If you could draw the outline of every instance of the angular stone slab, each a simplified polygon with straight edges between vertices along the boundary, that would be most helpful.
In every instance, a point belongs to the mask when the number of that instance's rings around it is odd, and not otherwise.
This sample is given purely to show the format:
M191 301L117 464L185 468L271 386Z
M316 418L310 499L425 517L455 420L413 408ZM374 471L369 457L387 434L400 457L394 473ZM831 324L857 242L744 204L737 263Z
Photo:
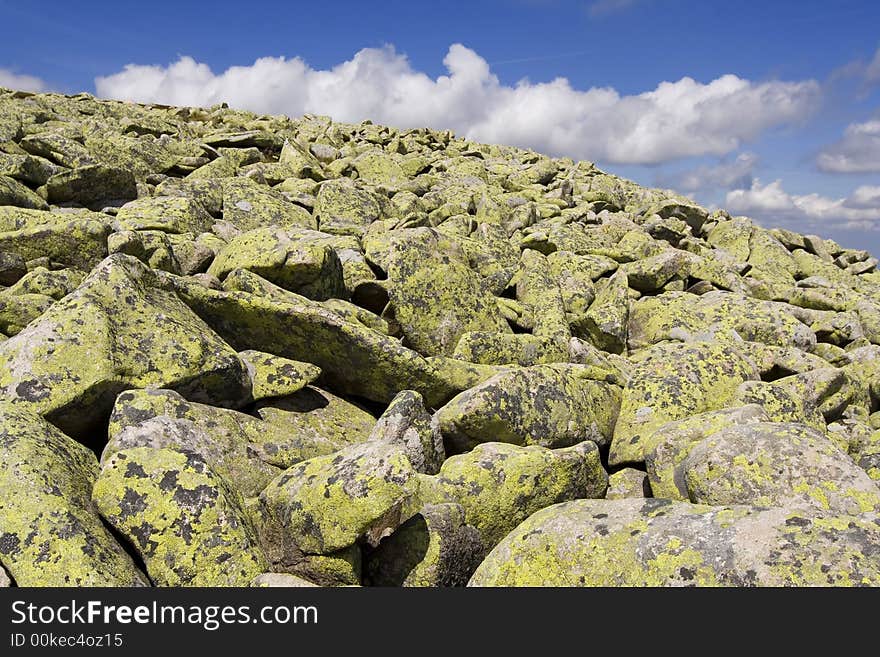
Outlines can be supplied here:
M234 350L225 343L173 294L158 287L156 275L130 256L114 255L103 261L74 293L57 302L16 336L0 345L0 390L6 399L29 406L71 435L83 438L106 420L117 394L125 389L152 386L172 388L193 400L234 407L246 401L250 385L246 370Z

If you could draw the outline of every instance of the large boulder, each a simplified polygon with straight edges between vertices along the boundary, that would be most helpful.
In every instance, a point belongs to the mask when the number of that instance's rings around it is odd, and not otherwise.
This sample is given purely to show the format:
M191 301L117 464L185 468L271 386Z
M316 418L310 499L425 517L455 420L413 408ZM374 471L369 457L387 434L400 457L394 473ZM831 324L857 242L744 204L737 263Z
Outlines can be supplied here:
M158 586L246 586L254 577L268 570L269 565L260 545L256 531L244 510L242 497L196 453L151 447L136 447L117 451L105 461L94 485L93 498L103 518L128 540L144 561L149 576Z
M116 396L125 389L152 386L174 389L193 401L236 407L247 402L249 383L246 369L234 350L173 294L158 286L156 275L138 260L117 254L102 261L75 292L56 303L12 339L0 344L0 391L9 401L29 406L74 437L84 437L105 422Z
M780 507L769 508L745 506L717 507L659 500L576 500L543 509L518 526L483 561L469 582L470 586L853 586L880 584L880 564L872 557L880 547L880 525L876 514L818 516Z
M515 369L498 375L457 395L437 412L440 430L450 452L463 452L483 442L506 442L521 445L542 445L548 447L565 447L589 439L601 445L608 445L613 432L620 400L620 388L603 380L607 372L590 366L570 364L554 364Z
M0 406L0 561L19 586L146 586L150 582L103 524L97 508L90 497L99 471L98 462L90 450L68 437L30 410L4 402Z
M746 380L758 379L757 367L733 346L715 342L662 343L642 353L624 389L609 455L609 462L613 465L643 462L646 454L643 442L654 430L668 422L726 406L734 397L739 386Z

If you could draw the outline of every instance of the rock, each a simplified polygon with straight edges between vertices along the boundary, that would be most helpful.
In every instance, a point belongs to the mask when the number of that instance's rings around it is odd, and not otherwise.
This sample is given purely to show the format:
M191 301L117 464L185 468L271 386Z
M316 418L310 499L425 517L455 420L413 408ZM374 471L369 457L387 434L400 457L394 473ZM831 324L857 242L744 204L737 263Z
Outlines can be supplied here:
M115 201L128 201L137 198L138 194L135 180L131 171L96 164L84 166L55 174L48 179L46 185L48 201L53 204L74 202L93 209L97 209Z
M659 427L648 436L643 446L648 477L653 496L658 498L687 499L680 466L692 446L723 430L734 426L769 422L770 419L762 407L756 404L729 408L697 414L681 420L669 422Z
M473 386L499 372L497 368L461 363L452 359L426 359L416 352L401 346L397 340L345 319L335 313L313 305L278 302L242 292L217 292L177 278L169 283L182 299L215 330L239 350L258 349L291 359L310 362L320 367L327 386L342 393L356 395L386 404L402 389L410 389L421 393L430 406L439 406L460 391Z
M36 267L21 276L18 280L2 293L6 296L35 294L49 297L55 300L59 300L72 292L81 284L85 277L81 271L70 269L64 269L51 271L43 267Z
M470 452L448 458L435 478L422 480L423 496L429 502L455 502L464 509L466 522L478 530L487 549L495 545L519 523L538 510L561 501L580 498L603 497L607 487L608 477L600 461L599 450L591 440L570 447L554 450L536 445L525 447L493 442L480 444Z
M369 558L367 569L370 584L374 586L441 587L465 586L485 553L479 532L466 523L464 509L456 503L425 505L419 513L402 525L392 534L383 540Z
M799 424L789 423L756 423L727 428L693 445L679 467L688 499L694 503L718 506L741 504L805 509L845 516L880 510L880 490L860 468L823 433Z
M277 226L283 229L290 228L317 229L317 222L306 209L289 201L279 192L265 185L261 185L248 178L237 177L226 181L223 186L223 218L243 231L249 231L268 226Z
M120 450L135 448L171 449L196 454L217 474L223 477L245 497L256 496L282 469L274 464L293 462L310 457L315 453L330 453L334 448L313 446L299 436L290 439L285 431L243 413L189 402L171 390L151 389L122 392L117 398L108 427L108 441L101 456L102 464ZM260 458L268 451L273 451L272 457Z
M631 468L625 468L609 475L608 488L604 498L610 500L614 499L645 498L652 497L651 489L647 474L642 471Z
M15 206L39 210L44 210L48 209L48 205L44 199L32 191L26 186L14 179L4 175L0 175L0 205L11 206Z
M316 200L314 213L318 220L321 231L334 234L362 236L369 225L380 217L380 207L374 195L346 179L327 180L321 184Z
M645 441L654 431L666 423L723 407L733 400L740 385L746 380L758 380L756 366L733 347L713 342L700 342L691 344L671 343L659 344L643 353L623 391L618 418L615 425L609 456L609 464L614 465L643 462L647 453Z
M0 252L16 255L27 262L40 258L47 258L52 261L86 271L90 270L108 255L107 238L111 230L108 222L97 213L72 213L41 212L31 215L26 215L23 221L16 222L16 227L0 233Z
M469 269L465 260L455 254L451 244L429 229L415 229L409 233L407 239L395 242L387 265L390 302L393 308L395 321L400 325L406 344L426 355L451 355L462 335L469 331L481 331L509 333L510 329L498 311L494 299L478 276Z
M0 285L5 286L11 286L28 273L25 261L21 256L15 253L4 252L0 252Z
M0 565L0 588L4 588L11 587L12 583L5 569Z
M91 498L92 487L98 475L98 464L93 453L58 430L31 411L3 402L0 406L0 559L18 586L149 586L149 581L105 527Z
M595 299L581 320L571 328L574 335L609 353L621 353L626 347L628 318L629 314L628 281L625 272L617 271L610 278L597 281Z
M316 587L317 585L307 580L295 575L284 573L262 573L254 578L248 586L255 587L288 587L292 588L307 587Z
M331 247L308 240L308 234L296 229L287 230L273 227L254 229L235 238L219 254L206 272L222 280L230 272L239 268L248 270L286 289L317 300L344 295L344 283L341 263L336 253Z
M0 331L10 337L18 334L31 322L38 318L53 305L54 301L51 297L39 294L8 295L0 293Z
M150 578L159 586L247 586L254 577L268 570L268 562L259 545L256 533L243 509L241 497L195 453L162 448L138 447L117 451L104 462L94 487L93 498L102 516L129 541L144 561Z
M321 372L320 368L312 364L293 360L254 350L247 350L239 353L239 357L247 368L251 381L251 396L254 401L291 395L312 383L319 377Z
M53 305L17 335L0 345L0 389L7 400L28 406L74 437L85 436L106 420L117 394L128 388L155 386L174 389L194 401L208 401L217 405L236 406L246 398L250 386L246 371L237 354L173 294L158 287L155 274L132 257L117 255L103 260L76 291Z
M116 217L121 229L134 231L157 230L172 233L181 233L190 232L196 234L210 230L213 219L198 201L191 197L175 196L159 196L135 199L120 207Z
M370 433L369 439L395 444L403 447L405 454L416 471L425 474L436 474L446 458L442 436L436 419L431 416L425 408L422 396L414 391L401 391L391 402Z
M876 560L862 556L873 553L880 540L876 514L853 516L815 516L795 510L741 506L717 507L662 500L578 500L545 508L517 527L481 563L468 586L840 586L877 585L880 575Z
M374 441L346 447L334 454L314 458L293 466L274 479L261 494L260 498L270 514L285 531L296 546L305 553L326 554L351 546L360 541L374 545L417 512L419 480L400 446Z
M495 441L524 445L542 445L548 447L567 447L588 439L603 446L609 443L617 418L616 413L620 403L620 389L604 381L605 372L594 367L570 364L555 364L516 369L498 375L457 395L438 411L436 416L448 451L454 453L466 451L481 443Z

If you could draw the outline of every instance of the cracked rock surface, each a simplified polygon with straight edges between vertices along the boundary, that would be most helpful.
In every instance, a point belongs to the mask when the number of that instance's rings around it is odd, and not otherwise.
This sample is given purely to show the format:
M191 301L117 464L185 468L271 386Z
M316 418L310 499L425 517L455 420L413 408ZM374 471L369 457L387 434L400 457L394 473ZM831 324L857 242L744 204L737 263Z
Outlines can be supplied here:
M0 89L0 452L0 586L880 586L880 274L870 253L700 207L688 198L606 174L593 164L462 139L447 131L335 122L330 117L262 115L226 107L167 107Z

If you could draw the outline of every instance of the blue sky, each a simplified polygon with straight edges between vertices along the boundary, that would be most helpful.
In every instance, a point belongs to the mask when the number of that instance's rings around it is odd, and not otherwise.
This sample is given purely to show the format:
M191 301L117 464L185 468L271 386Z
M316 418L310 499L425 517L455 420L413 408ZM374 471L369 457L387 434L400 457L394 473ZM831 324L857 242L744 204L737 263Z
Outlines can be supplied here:
M467 3L415 2L163 2L0 2L0 19L6 27L0 46L0 85L183 104L208 104L221 101L262 112L300 114L307 110L350 122L366 118L403 127L427 125L483 141L512 143L555 155L594 160L604 169L647 185L674 188L700 201L774 225L835 238L844 245L880 252L880 3L866 0L737 2L669 0L473 0Z

